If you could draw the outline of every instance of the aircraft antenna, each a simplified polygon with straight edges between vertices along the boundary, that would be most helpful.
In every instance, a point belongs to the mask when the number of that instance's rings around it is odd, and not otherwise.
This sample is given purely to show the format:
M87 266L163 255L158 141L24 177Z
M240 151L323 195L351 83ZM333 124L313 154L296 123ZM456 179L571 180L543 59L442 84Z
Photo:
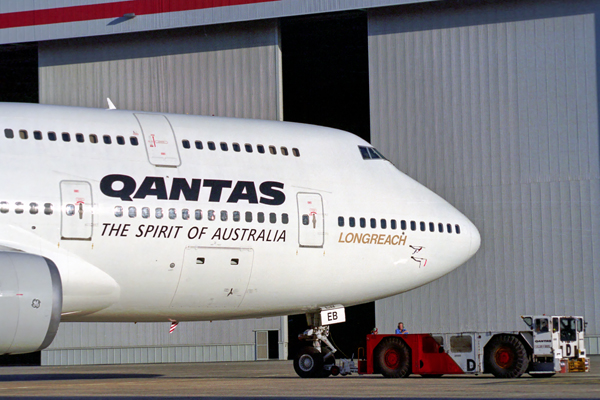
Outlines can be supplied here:
M107 97L108 109L111 110L115 110L117 109L113 102Z

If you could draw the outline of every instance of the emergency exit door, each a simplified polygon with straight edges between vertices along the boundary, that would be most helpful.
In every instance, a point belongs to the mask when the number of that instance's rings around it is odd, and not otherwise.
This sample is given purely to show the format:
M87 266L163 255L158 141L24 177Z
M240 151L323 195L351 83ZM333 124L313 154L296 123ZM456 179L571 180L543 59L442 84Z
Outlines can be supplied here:
M90 183L83 181L60 181L61 203L61 235L62 239L80 240L91 240L93 223L92 204L92 193Z
M324 223L323 204L321 195L317 193L297 193L299 224L299 245L303 247L323 247L324 241Z
M169 121L164 115L156 114L135 114L141 127L149 161L152 165L159 166L176 167L181 164L174 133Z

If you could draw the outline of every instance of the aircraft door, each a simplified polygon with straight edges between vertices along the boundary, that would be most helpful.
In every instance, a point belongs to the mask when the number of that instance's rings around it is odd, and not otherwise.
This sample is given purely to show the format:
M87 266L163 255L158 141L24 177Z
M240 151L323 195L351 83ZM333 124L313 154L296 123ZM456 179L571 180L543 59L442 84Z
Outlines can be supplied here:
M142 130L145 145L150 163L156 166L178 167L181 163L174 133L169 121L164 115L156 114L135 114Z
M253 250L249 248L218 248L189 246L185 250L183 264L178 285L170 307L177 308L235 308L240 305L246 293L250 278L253 264Z
M62 239L78 240L91 240L92 234L93 218L92 209L92 193L90 183L82 181L60 181L61 201L61 235Z
M299 225L299 245L303 247L323 247L324 241L324 223L323 204L321 195L316 193L297 193Z

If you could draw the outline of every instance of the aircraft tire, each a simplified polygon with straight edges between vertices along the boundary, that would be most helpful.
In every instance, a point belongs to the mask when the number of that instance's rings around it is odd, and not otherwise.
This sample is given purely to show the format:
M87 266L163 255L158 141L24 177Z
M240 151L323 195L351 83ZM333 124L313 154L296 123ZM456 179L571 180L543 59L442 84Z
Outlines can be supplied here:
M389 337L383 340L376 348L374 352L374 360L383 376L387 378L402 378L410 376L410 349L402 339L395 337Z
M314 378L323 376L323 356L316 348L308 346L303 348L299 351L294 359L294 371L302 378Z
M487 349L486 360L490 372L497 378L517 378L527 371L529 364L529 359L525 347L518 338L512 335L498 335L491 339Z

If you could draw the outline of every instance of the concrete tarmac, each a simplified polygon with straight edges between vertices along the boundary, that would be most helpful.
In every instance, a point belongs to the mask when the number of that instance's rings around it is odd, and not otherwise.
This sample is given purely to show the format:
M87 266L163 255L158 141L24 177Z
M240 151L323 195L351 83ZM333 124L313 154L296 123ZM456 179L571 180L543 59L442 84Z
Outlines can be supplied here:
M331 377L324 379L301 379L295 374L291 361L199 363L189 364L141 364L92 366L0 367L0 397L41 398L145 398L202 397L207 398L349 398L483 398L600 398L600 356L591 356L592 371L588 373L558 374L551 378L532 378L526 375L518 379L495 379L491 375L473 376L459 375L425 379L415 375L405 379L385 379L381 375L363 376L358 375Z

